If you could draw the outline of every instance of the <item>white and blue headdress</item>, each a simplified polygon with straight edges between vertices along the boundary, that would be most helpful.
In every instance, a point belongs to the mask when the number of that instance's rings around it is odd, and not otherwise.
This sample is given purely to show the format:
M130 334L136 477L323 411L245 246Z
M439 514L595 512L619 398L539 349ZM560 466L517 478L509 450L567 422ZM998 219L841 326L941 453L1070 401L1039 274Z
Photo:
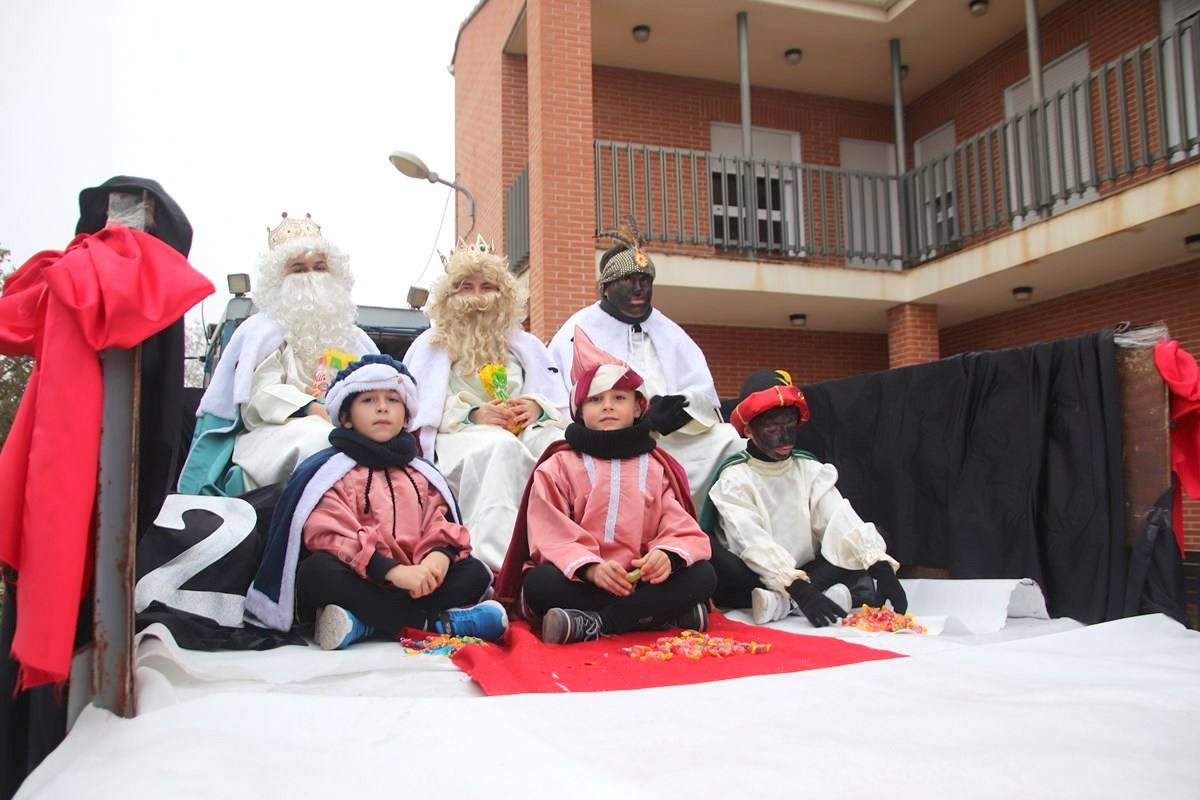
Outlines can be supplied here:
M390 390L399 395L407 410L407 419L410 423L417 415L417 392L415 380L405 365L391 356L383 354L369 354L353 362L337 374L326 394L325 403L331 420L337 421L344 402L354 394L375 390Z

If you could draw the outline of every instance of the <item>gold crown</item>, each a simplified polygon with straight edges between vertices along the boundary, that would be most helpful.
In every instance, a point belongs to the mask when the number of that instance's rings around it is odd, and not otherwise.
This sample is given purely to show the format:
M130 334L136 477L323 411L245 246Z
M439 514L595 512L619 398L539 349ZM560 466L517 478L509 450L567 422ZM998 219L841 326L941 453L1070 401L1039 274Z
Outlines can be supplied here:
M494 243L488 243L481 235L477 235L476 243L468 245L464 238L459 238L458 243L450 252L447 256L439 254L444 267L448 267L449 261L457 254L464 251L470 255L473 259L486 254L491 254L498 255L495 251Z
M282 219L278 226L272 229L268 226L268 239L269 249L273 250L282 244L297 238L320 238L321 226L311 219L311 214L306 214L304 219L289 218L287 212L281 212Z

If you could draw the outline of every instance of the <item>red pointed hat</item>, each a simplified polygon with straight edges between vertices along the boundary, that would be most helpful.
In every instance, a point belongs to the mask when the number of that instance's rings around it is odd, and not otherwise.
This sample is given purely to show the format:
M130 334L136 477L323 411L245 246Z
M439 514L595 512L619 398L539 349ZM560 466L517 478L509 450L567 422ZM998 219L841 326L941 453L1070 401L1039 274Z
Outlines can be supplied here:
M793 385L790 374L783 370L763 370L751 374L744 383L740 395L740 400L731 415L730 420L740 436L746 437L748 433L747 429L751 421L759 415L774 408L792 406L798 408L801 425L810 420L810 412L804 393Z
M573 338L573 356L571 370L571 380L573 387L571 398L571 411L574 416L586 398L613 388L638 391L643 413L647 403L644 392L639 391L644 383L643 378L627 364L595 345L583 330L577 326Z

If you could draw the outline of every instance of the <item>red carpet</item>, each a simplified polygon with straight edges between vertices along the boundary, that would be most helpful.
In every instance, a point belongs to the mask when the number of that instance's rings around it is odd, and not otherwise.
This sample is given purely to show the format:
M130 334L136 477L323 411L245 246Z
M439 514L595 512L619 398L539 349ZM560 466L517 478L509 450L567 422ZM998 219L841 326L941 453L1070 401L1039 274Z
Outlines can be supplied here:
M796 672L874 660L897 658L898 654L826 637L800 635L732 621L715 612L711 615L709 634L772 644L770 653L717 658L690 659L678 656L668 661L640 660L621 654L621 648L637 644L652 644L658 637L675 635L678 631L637 632L590 642L567 645L548 645L541 642L525 622L514 622L503 644L463 647L451 659L471 676L488 695L530 693L606 691L699 683L754 675Z

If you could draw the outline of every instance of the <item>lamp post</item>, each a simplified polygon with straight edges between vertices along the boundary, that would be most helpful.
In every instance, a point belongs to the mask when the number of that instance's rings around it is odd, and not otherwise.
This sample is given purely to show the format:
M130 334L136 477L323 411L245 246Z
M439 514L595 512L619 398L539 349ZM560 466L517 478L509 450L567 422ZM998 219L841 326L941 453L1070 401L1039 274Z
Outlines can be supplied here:
M392 152L389 159L393 166L403 174L411 178L427 180L431 183L439 183L447 186L463 194L467 202L467 209L471 219L471 226L463 238L475 228L475 201L470 192L464 187L458 184L440 177L436 172L431 171L421 159L413 154L398 150Z

